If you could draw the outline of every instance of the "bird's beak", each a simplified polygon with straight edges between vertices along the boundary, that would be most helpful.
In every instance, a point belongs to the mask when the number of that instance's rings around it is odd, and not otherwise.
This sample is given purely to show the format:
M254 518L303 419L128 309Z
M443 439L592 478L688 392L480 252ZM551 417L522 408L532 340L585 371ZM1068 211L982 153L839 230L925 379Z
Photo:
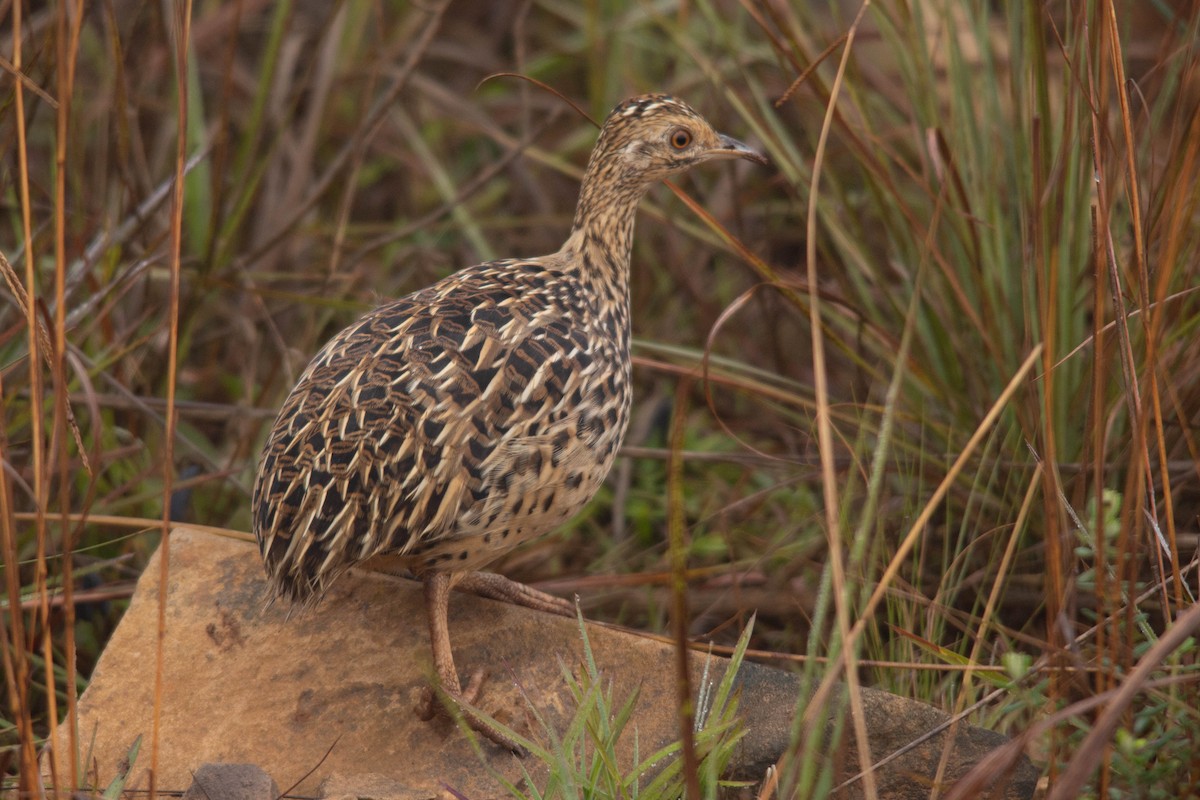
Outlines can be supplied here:
M766 156L743 143L726 135L719 135L720 147L708 151L711 157L724 159L729 158L743 158L764 165L768 165L769 161Z

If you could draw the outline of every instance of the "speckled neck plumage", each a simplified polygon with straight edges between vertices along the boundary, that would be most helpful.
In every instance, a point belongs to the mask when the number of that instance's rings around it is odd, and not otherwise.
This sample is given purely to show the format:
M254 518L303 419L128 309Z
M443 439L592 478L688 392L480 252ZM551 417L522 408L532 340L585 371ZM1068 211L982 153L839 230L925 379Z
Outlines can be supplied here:
M593 285L611 301L629 305L629 273L637 208L651 184L611 158L612 137L602 137L591 156L582 181L571 232L559 253L563 262L571 269L580 271L580 280Z
M581 253L588 249L602 256L615 266L627 271L629 264L637 207L651 185L623 165L612 161L602 142L592 154L583 179L571 232L562 250Z

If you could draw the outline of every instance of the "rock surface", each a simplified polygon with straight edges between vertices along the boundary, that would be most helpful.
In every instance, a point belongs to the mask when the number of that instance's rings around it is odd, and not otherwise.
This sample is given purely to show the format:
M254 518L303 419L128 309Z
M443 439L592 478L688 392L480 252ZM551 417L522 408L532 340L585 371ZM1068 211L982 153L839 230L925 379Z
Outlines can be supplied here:
M267 589L256 549L248 543L182 527L173 531L170 549L158 789L187 789L197 768L207 762L256 763L293 794L332 797L505 797L505 792L460 730L444 716L423 723L414 711L432 673L421 589L418 583L379 575L350 573L317 608L295 613L280 605L265 607ZM478 703L483 710L528 736L539 730L528 709L561 721L573 705L560 669L582 663L577 622L454 592L449 619L456 660L464 675L485 664L490 673ZM92 751L98 786L107 786L137 735L144 734L139 765L134 763L127 788L146 788L153 703L159 574L158 554L141 577L133 601L98 664L80 704L80 730L96 737ZM672 650L667 644L591 624L587 632L598 668L619 702L640 690L634 717L642 757L677 737ZM738 773L757 782L786 746L799 691L797 679L782 670L747 663L742 670L741 704L748 732L737 757ZM864 690L863 702L876 761L918 740L948 718L939 710L878 691ZM949 738L940 732L888 762L875 773L881 798L926 797ZM959 775L1005 739L986 730L959 725L944 775L947 781ZM545 773L541 763L483 743L490 768L517 783L524 766L537 782ZM1025 760L995 797L1030 797L1039 773ZM857 759L842 748L835 757L850 778ZM698 682L704 656L695 655L692 672ZM857 782L843 796L861 796Z

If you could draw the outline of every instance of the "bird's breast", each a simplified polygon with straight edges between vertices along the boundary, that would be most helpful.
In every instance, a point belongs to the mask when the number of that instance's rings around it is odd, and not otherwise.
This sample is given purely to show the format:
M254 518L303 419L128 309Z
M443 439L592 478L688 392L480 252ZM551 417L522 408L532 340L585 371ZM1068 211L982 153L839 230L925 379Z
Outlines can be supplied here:
M630 367L627 341L618 336L588 336L589 347L551 355L538 364L511 406L516 410L480 465L480 486L461 510L458 523L421 547L419 569L478 569L516 545L548 533L577 514L595 495L611 468L627 426L631 402ZM549 365L567 357L569 368L557 372ZM536 380L543 370L549 377L542 384Z

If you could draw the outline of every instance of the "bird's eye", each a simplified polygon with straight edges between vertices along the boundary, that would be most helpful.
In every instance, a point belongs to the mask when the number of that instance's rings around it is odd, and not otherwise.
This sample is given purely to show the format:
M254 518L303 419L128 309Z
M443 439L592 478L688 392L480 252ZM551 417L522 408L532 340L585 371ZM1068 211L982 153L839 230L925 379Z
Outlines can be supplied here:
M678 128L670 135L670 142L673 148L677 150L683 150L691 144L692 140L692 136L691 132L684 128Z

